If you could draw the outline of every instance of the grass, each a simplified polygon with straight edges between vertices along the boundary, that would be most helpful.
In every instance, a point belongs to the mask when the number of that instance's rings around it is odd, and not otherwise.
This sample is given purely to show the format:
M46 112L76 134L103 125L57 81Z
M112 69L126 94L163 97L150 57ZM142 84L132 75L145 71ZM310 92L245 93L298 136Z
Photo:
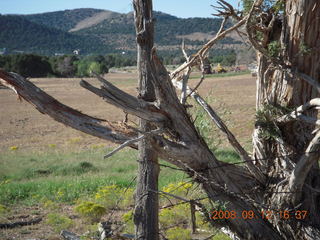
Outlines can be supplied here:
M46 152L35 152L11 151L2 153L0 157L1 170L0 171L0 204L8 205L20 203L30 205L36 204L43 199L53 200L58 202L73 203L78 199L94 194L100 187L114 184L125 187L129 186L136 176L137 162L137 151L129 149L120 152L108 159L104 159L103 157L107 151L101 148L78 151L49 150ZM185 173L168 168L162 167L160 172L159 187L167 186L168 184L182 181L187 179L188 177ZM227 162L234 162L239 161L239 157L234 152L218 150L216 153L218 158ZM173 166L162 160L161 163L168 166ZM132 187L136 184L134 180Z

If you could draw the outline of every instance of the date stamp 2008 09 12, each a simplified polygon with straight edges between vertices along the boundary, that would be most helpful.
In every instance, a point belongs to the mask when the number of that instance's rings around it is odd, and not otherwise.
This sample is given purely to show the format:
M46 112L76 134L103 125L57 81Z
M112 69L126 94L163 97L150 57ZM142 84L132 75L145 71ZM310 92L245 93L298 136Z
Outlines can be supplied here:
M278 218L283 220L287 220L291 218L294 218L298 220L302 220L306 218L308 214L308 211L304 210L289 211L287 210L263 210L257 213L252 210L245 210L239 213L235 211L221 210L214 210L211 217L213 220L240 219L250 220L257 219L267 219Z

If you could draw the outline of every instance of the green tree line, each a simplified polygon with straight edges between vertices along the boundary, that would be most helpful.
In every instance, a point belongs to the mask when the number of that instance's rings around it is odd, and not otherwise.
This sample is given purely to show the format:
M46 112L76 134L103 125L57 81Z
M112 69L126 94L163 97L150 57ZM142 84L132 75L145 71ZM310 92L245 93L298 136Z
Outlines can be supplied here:
M132 54L128 54L124 55L120 54L96 55L84 56L69 55L57 56L43 56L32 54L18 54L14 55L0 55L0 68L11 72L15 72L25 77L86 77L91 76L93 72L100 74L108 73L109 69L113 67L117 68L127 66L132 66L136 65L136 56ZM236 58L236 53L234 50L222 49L216 49L213 54L210 54L209 61L214 64L220 63L224 66L231 66L235 64ZM185 60L181 55L180 51L163 51L159 53L165 65L175 65L184 62Z
M82 57L73 55L55 56L50 57L31 54L19 54L15 55L0 55L0 68L4 69L4 70L18 73L25 77L84 77L91 76L92 72L103 74L108 72L111 67L119 67L136 65L136 59L132 57L115 54L88 56Z

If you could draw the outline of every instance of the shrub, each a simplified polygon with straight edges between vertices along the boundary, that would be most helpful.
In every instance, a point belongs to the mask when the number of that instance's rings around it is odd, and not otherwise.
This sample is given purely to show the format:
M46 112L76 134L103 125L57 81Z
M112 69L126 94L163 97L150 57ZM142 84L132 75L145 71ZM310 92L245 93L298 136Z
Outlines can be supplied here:
M108 209L113 209L117 207L121 200L122 195L123 191L119 186L115 185L110 185L100 188L98 191L95 195L95 199L98 201Z
M75 211L79 214L87 219L91 222L93 223L95 222L99 222L99 221L101 218L106 212L106 208L103 206L99 204L89 201L83 201L85 202L81 202L75 207Z

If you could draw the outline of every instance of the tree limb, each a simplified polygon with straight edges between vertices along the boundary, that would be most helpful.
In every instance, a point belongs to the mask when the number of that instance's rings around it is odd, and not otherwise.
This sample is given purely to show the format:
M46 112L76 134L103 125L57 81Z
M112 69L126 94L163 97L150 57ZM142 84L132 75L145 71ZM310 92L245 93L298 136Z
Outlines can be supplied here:
M320 98L316 98L312 99L303 105L300 106L290 113L283 116L277 119L277 122L281 124L289 122L293 120L299 120L313 124L318 125L320 125L320 120L319 120L316 118L307 116L303 114L305 112L309 110L313 110L319 107L320 107Z
M218 35L217 35L212 39L207 42L190 60L189 62L186 62L181 65L170 74L171 78L175 78L177 75L178 74L185 69L190 66L193 66L198 60L199 62L199 55L204 56L208 51L215 43L223 38L229 33L240 27L245 24L247 20L247 16L245 17L233 26L223 31Z
M250 171L256 178L260 183L265 183L266 179L266 178L257 167L253 164L252 160L244 149L232 133L228 128L223 122L221 118L217 115L210 105L197 93L193 91L188 87L187 86L187 91L196 101L207 113L211 119L215 124L226 136L228 140L231 145L236 151L244 162L246 162L247 165ZM174 79L172 81L174 85L177 89L181 90L181 82Z
M291 174L289 180L289 191L292 192L292 193L289 198L294 205L298 204L301 199L302 195L302 188L304 184L306 178L313 165L320 159L320 132L319 130L309 144L305 152L301 157L296 166L294 170Z
M118 143L122 143L130 139L131 137L137 135L132 130L124 129L122 130L118 129L113 125L107 121L89 116L80 112L61 103L24 78L17 74L12 73L8 73L0 69L0 81L11 86L19 96L35 106L36 109L40 112L48 115L55 120L68 126L96 137Z
M105 159L110 157L116 153L117 152L124 148L124 147L129 146L136 142L140 141L145 138L149 135L151 135L163 132L163 129L157 129L149 132L144 133L144 134L139 136L139 137L132 139L129 140L125 142L115 149L103 157L105 158Z
M103 98L107 102L123 110L128 113L149 121L161 123L167 121L167 117L157 109L155 105L151 103L145 101L141 99L138 99L124 92L116 87L110 83L107 85L101 86L101 90L93 86L86 81L81 79L80 85L84 88Z

